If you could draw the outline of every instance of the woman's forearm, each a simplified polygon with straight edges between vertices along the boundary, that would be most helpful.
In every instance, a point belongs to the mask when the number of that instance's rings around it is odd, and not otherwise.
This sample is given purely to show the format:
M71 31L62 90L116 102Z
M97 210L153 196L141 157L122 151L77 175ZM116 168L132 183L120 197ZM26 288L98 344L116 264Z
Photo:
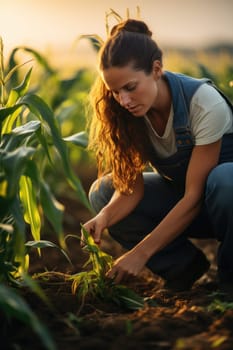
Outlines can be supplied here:
M107 219L107 227L111 226L119 221L125 217L132 212L142 198L144 193L144 186L143 179L142 175L139 175L135 183L135 185L132 193L128 195L122 194L116 191L114 193L109 203L102 209L100 213L101 215L105 215Z

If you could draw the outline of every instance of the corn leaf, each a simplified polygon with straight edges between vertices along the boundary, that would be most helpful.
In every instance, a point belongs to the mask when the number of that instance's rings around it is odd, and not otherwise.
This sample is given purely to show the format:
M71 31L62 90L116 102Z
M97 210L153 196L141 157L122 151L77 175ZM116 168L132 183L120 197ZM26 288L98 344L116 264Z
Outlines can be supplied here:
M0 284L0 307L7 317L15 318L21 321L32 328L34 331L40 338L43 344L47 350L56 350L56 347L51 337L47 328L42 324L28 305L13 289Z
M9 64L8 62L9 70L9 71L5 79L7 82L10 78L10 81L11 85L16 85L18 82L18 76L17 72L18 68L22 66L23 64L18 65L16 61L15 57L18 51L23 51L27 52L33 56L36 60L45 70L48 75L56 74L55 73L55 72L50 66L47 60L37 51L33 49L28 47L21 46L13 49L9 58Z
M95 243L93 238L87 230L86 230L82 224L81 225L81 231L83 236L85 240L86 246L84 247L86 250L95 252L98 251L98 247Z
M40 176L40 172L37 167L35 162L29 160L26 168L24 174L29 177L38 189L38 201L40 202L41 208L45 217L46 217L53 227L58 235L59 242L64 250L67 247L64 241L63 222L62 224L63 218L64 208L62 204L57 201L49 187L49 186Z
M7 196L10 198L14 196L17 192L18 191L19 183L20 178L23 174L27 164L27 162L30 158L35 152L35 148L22 146L13 151L8 153L2 157L2 164L6 174L6 178L8 182L7 192Z
M66 258L68 262L72 265L72 263L69 257L65 251L65 250L61 248L57 245L54 243L50 241L44 240L37 240L33 241L29 241L25 243L25 246L28 248L46 248L50 247L51 248L55 248L59 250Z
M64 141L73 143L74 144L81 147L86 148L88 144L88 136L86 132L79 132L79 133L72 135L68 137L63 138Z
M94 50L98 52L101 47L102 46L104 41L103 40L99 35L95 34L86 34L88 35L83 34L85 35L81 35L77 38L77 42L78 41L82 39L88 39L90 42Z
M7 151L11 151L19 146L20 146L21 142L24 141L26 142L29 136L35 136L36 131L40 129L41 125L41 121L31 121L21 126L14 128L11 133L3 135L2 141L0 145L0 146L5 152Z
M32 59L31 59L29 60L28 60L22 63L18 64L15 65L7 74L4 79L4 80L5 86L9 80L10 80L13 75L17 70L30 62L32 62ZM16 80L15 81L16 83Z
M26 95L22 101L28 106L31 111L39 117L43 119L49 126L53 140L54 144L60 155L63 165L65 173L67 177L68 181L72 187L72 188L76 190L80 200L88 209L92 210L89 203L88 199L79 179L75 175L71 168L69 160L66 146L64 141L62 140L60 132L55 122L53 113L47 105L42 99L35 95Z
M16 111L22 108L23 104L19 103L19 104L7 108L5 107L0 108L0 123L2 123L5 119L6 118L10 115L14 113Z
M115 300L116 302L129 309L133 310L137 310L142 308L143 307L144 307L145 302L143 297L140 296L132 290L122 285L115 285L115 290L114 292L116 293Z
M20 198L22 203L24 207L24 218L26 223L30 224L32 236L33 236L35 240L39 240L40 238L41 224L41 220L38 208L35 190L34 190L31 179L30 178L25 176L21 176L20 183Z
M17 109L9 116L5 120L3 123L2 130L2 134L10 133L12 131L12 127L13 128L18 116L21 114L22 110L22 105L21 107Z
M59 240L62 247L65 248L65 245L63 237L63 226L62 224L64 209L63 205L57 201L55 197L53 195L48 185L48 184L43 181L41 181L40 194L40 199L44 214L54 228L58 235Z
M14 218L14 233L17 235L19 232L20 236L19 238L20 242L17 246L17 243L16 246L15 250L18 251L19 251L19 245L21 248L20 250L23 250L23 248L25 241L25 223L23 217L22 207L18 197L16 195L11 204L11 211L12 215Z
M41 122L36 120L32 120L25 124L21 125L20 126L13 129L12 131L12 135L14 135L18 137L24 137L30 135L34 133L40 128L41 124Z
M6 107L3 108L8 111L8 108L13 108L11 107L19 106L10 114L8 114L7 119L3 118L5 119L2 127L2 134L9 133L12 129L16 119L19 115L22 109L22 105L18 104L18 106L16 103L27 91L29 87L31 73L31 69L30 69L25 76L24 80L23 81L19 86L15 87L10 91L7 103L6 102Z
M26 74L23 81L22 82L19 86L12 88L9 94L8 100L6 106L6 107L10 107L16 103L20 97L24 96L27 92L30 84L30 80L32 69L32 67Z

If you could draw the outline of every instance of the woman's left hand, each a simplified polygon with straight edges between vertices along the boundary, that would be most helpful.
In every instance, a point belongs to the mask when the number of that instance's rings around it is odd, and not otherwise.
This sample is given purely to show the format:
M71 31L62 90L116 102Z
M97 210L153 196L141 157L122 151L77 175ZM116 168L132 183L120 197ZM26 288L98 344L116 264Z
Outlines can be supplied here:
M128 277L134 277L138 275L141 271L147 262L145 257L137 252L136 250L131 250L120 257L115 261L113 266L107 273L107 277L110 278L114 279L115 283L119 283L123 280L127 280Z

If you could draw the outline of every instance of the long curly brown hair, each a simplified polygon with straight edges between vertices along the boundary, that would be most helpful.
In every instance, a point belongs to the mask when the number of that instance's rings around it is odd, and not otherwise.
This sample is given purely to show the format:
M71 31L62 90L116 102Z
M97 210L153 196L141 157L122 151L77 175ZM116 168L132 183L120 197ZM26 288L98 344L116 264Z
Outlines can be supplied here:
M138 174L142 172L149 158L150 148L151 147L144 120L144 118L136 118L116 101L113 96L111 91L107 90L101 78L98 77L92 89L90 96L94 113L91 121L89 133L89 148L95 151L98 167L99 177L111 171L114 187L122 193L130 193ZM111 67L123 67L131 63L136 70L142 70L147 74L151 73L154 60L160 60L162 64L162 52L151 37L152 34L145 23L141 21L129 19L113 27L110 36L106 42L102 47L99 54L99 69L102 71Z

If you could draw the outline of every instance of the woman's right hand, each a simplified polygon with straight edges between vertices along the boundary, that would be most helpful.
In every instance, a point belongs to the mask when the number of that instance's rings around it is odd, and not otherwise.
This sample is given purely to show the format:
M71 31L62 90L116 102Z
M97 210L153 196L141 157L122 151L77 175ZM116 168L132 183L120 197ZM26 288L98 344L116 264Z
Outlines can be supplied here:
M99 245L101 241L101 235L105 228L106 230L107 226L107 218L105 214L101 212L91 219L83 225L84 229L93 237L95 243ZM84 246L85 244L85 240L82 234L81 239L81 246Z

